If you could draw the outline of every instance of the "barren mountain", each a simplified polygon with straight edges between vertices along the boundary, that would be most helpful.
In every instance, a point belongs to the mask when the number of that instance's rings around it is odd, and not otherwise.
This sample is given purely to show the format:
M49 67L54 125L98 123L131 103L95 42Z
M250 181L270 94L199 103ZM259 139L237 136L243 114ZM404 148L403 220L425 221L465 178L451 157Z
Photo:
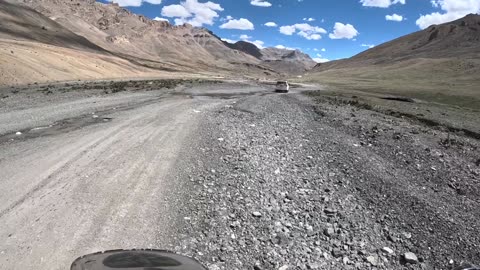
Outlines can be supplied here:
M83 37L76 34L54 21L32 9L0 0L0 86L38 82L109 78L128 77L156 77L161 76L166 73L146 68L114 55Z
M230 48L244 52L262 61L262 64L268 66L273 69L279 71L289 74L302 74L315 66L316 62L312 60L310 56L298 50L294 50L274 48L268 48L260 49L255 45L246 41L239 41L233 44L227 42L223 42Z
M257 63L256 59L247 55L230 50L220 41L204 29L195 28L189 25L173 26L167 22L151 20L141 15L134 14L126 9L114 4L105 4L90 0L75 0L71 1L55 0L18 0L56 21L73 32L86 38L100 47L123 56L130 56L141 62L157 67L171 69L213 69L232 68L230 62L240 62ZM160 66L153 63L162 62ZM221 53L222 57L218 57L217 53Z
M34 54L22 54L22 61L15 60L19 55L10 55L3 51L1 58L12 62L2 61L2 77L10 76L10 79L2 79L2 84L21 83L84 78L104 78L108 73L112 77L118 77L117 73L107 70L97 70L95 76L84 76L80 74L91 73L92 67L101 69L104 63L89 63L88 59L108 58L107 62L114 61L115 69L121 70L126 69L136 71L127 76L134 77L145 71L150 76L159 72L186 72L194 74L227 75L271 76L275 77L288 70L279 65L272 65L259 57L226 45L222 40L207 29L194 27L190 25L174 26L167 22L151 20L141 15L137 15L115 4L105 4L90 0L0 0L0 38L7 44L1 47L21 47L20 43L27 43L36 48L31 50ZM36 63L48 64L54 58L52 72L46 71L31 77L28 73ZM15 76L10 72L13 65L22 76ZM291 58L287 65L294 68L296 59ZM300 63L300 71L304 72L305 63ZM64 76L56 76L56 71L60 71ZM52 47L47 50L41 49L47 45ZM95 54L94 55L82 56L86 52ZM62 57L64 52L70 57ZM127 75L122 72L122 77Z
M317 65L316 70L325 70L331 68L337 68L371 64L375 65L390 64L405 60L422 58L433 59L451 58L472 59L480 59L480 15L471 14L461 19L440 25L433 25L424 30L413 33L380 45L359 54L348 59L321 64Z
M24 8L14 4L0 0L0 16L1 20L0 27L0 38L5 39L16 39L32 41L69 48L103 53L106 51L94 44L85 38L72 32L56 22L47 18L33 9Z
M378 46L350 58L326 63L319 64L304 76L305 80L330 84L335 86L339 89L352 89L384 94L409 96L413 98L478 109L480 105L480 38L480 15L469 15L461 19L440 25L433 25L424 30L413 33Z
M17 0L31 7L59 23L78 35L83 36L95 44L120 56L151 67L169 70L177 70L223 72L235 70L238 74L239 69L248 74L274 75L278 73L267 65L263 65L261 60L243 51L230 48L219 38L207 29L193 27L187 24L180 26L175 26L163 21L155 21L133 13L115 4L105 4L90 0L86 1L76 0L71 1L55 0Z
M266 48L262 50L262 59L264 64L267 65L276 70L280 70L288 74L302 74L314 67L317 64L308 55L304 53L299 50L293 50L273 48Z

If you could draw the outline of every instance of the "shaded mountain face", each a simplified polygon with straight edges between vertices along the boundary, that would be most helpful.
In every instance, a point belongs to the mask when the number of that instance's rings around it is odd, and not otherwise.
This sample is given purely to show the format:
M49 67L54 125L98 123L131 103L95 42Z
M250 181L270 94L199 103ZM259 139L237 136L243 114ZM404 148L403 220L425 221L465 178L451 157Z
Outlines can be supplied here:
M260 49L255 45L251 43L244 41L239 41L233 44L226 42L224 42L225 45L232 49L240 51L250 55L256 58L261 60L263 56L263 55Z
M359 54L351 58L317 65L316 70L323 70L331 68L336 68L369 65L379 65L419 58L434 59L447 58L480 59L480 15L471 14L461 19L440 25L433 25L425 29L399 38L375 47Z
M156 69L146 68L133 62L117 56L94 43L82 36L78 35L57 22L30 8L10 2L0 0L0 87L6 86L57 81L84 80L90 80L110 78L145 77L157 77L166 73Z
M76 34L54 21L34 10L26 7L22 7L2 0L0 0L0 38L9 39L34 41L51 45L102 53L107 53L105 50L83 37Z

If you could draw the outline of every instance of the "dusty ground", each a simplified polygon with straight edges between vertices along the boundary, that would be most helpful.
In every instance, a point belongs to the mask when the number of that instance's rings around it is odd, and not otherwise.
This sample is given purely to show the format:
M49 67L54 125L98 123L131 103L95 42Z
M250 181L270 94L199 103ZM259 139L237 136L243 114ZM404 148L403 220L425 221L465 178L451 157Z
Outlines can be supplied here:
M413 120L366 109L320 95L306 96L297 89L286 95L273 94L268 87L249 84L189 82L180 86L176 82L146 81L120 85L108 83L92 85L27 89L4 89L0 118L0 190L4 191L0 197L0 265L6 269L68 269L68 264L81 254L106 249L144 247L171 249L198 258L211 269L448 269L464 261L479 262L480 170L479 141L462 133L452 133ZM403 255L412 251L417 259L406 262Z

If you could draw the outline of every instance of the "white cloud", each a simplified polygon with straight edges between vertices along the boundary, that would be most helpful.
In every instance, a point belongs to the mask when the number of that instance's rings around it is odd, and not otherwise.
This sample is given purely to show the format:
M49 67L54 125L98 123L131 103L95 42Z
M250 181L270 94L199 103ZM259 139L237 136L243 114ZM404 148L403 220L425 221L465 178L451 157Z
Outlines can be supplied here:
M360 0L360 4L361 2L363 6L370 7L374 7L387 8L395 4L405 4L406 2L406 0Z
M184 6L180 5L170 5L162 8L161 14L162 16L171 17L175 17L186 18L192 16L192 15Z
M163 18L156 16L158 17L156 17L152 20L159 21L164 21L169 22L169 20L165 18Z
M324 48L321 49L322 52L326 52L326 49Z
M233 19L221 25L220 26L221 29L229 29L248 30L254 30L254 26L252 22L251 23L248 19L242 18L238 19Z
M274 47L278 49L291 50L296 50L296 49L291 47L287 47L283 45L277 45Z
M385 17L387 21L395 21L400 22L404 20L403 16L397 14L393 14L391 15L386 15Z
M325 63L330 61L329 59L318 57L313 58L314 61L318 63Z
M161 14L166 17L175 17L175 24L179 25L184 23L188 23L199 28L205 24L212 25L215 18L219 17L217 11L222 11L224 10L219 4L208 1L209 2L201 3L197 0L186 0L177 5L163 6Z
M274 22L268 22L264 24L265 26L270 27L277 27L278 25Z
M243 40L248 40L253 37L246 35L244 34L240 36L240 39Z
M300 23L302 24L289 25L280 27L280 33L284 34L285 35L292 35L297 32L297 34L309 40L317 40L321 39L321 34L326 34L327 32L326 30L320 27L309 25L311 24L305 23Z
M304 21L312 22L316 20L313 18L303 18L303 22Z
M429 14L420 16L416 23L422 30L434 24L440 24L458 19L465 16L470 13L480 13L480 0L431 0L433 7L442 9L442 13L436 12Z
M371 48L375 47L375 45L369 44L361 44L362 47L366 47Z
M349 24L345 24L337 22L335 24L333 33L330 33L329 36L332 39L352 39L360 33L355 29L353 25Z
M142 5L144 1L145 2L157 5L162 3L162 0L108 0L109 2L118 3L120 7L121 5L122 7L127 6L131 6L138 7Z
M319 34L310 34L306 32L302 31L301 31L297 34L309 40L319 40L321 39L321 35Z
M279 31L281 31L279 32L285 35L294 35L292 34L296 32L296 30L295 26L281 26Z
M261 0L251 0L251 5L262 7L270 7L273 5L270 2Z
M254 44L255 45L260 49L264 49L265 48L264 46L264 42L259 40L254 40L256 41L249 41L249 42Z
M264 46L264 42L260 40L256 40L252 41L250 40L252 37L244 34L240 36L241 41L242 40L253 44L260 49L264 49L265 48ZM230 43L232 43L231 41Z

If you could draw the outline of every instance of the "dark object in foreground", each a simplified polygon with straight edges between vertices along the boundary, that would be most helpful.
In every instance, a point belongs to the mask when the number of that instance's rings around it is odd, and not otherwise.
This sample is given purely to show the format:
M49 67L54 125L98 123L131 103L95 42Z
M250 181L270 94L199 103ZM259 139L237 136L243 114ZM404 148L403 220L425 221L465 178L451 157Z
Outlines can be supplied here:
M156 270L208 270L196 261L196 260L167 251L162 250L144 249L140 249L138 250L114 250L95 253L83 256L74 261L71 266L71 270L95 270L118 269L125 269L138 270L143 269Z

